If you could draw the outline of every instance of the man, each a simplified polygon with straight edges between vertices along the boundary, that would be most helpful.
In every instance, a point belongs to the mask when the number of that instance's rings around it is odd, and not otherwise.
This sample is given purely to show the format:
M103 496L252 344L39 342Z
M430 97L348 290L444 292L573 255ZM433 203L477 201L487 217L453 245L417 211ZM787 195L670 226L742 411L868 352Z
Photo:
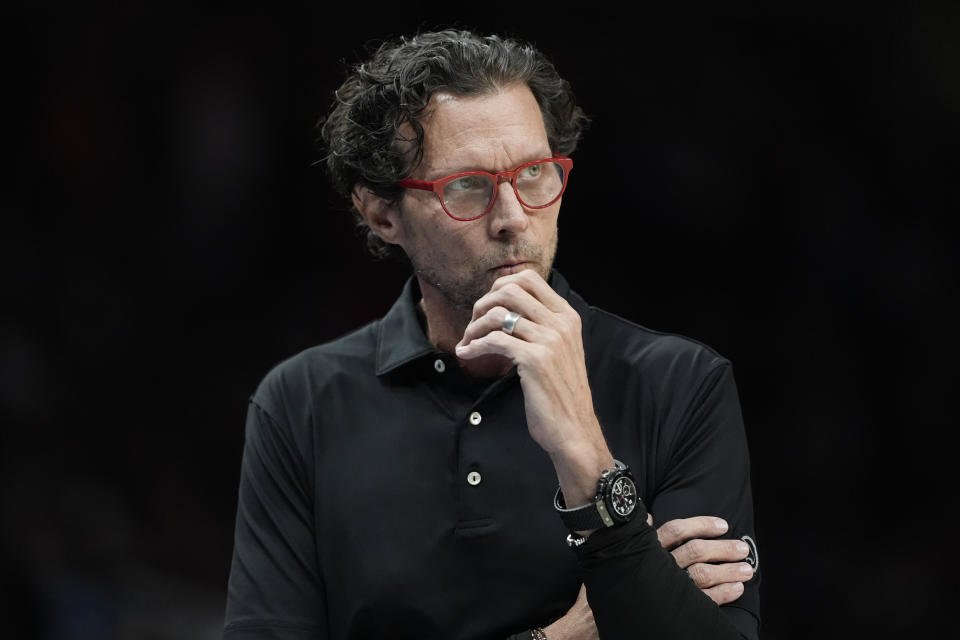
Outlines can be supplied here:
M270 372L250 401L225 637L328 638L404 637L419 638L583 638L758 637L757 581L740 537L753 538L748 456L736 392L728 361L693 341L655 333L590 307L552 270L561 200L572 169L571 153L585 121L568 86L537 50L514 41L445 30L384 46L346 80L322 131L334 184L350 198L377 252L403 251L415 273L387 316L333 342L303 352ZM666 525L653 530L647 509Z

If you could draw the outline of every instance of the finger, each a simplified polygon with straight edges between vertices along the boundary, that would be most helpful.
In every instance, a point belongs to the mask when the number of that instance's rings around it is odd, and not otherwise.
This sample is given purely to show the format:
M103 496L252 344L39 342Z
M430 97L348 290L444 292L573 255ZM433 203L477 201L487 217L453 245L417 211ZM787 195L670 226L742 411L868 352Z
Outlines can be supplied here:
M672 520L658 527L658 537L663 547L669 549L684 542L697 538L714 538L726 532L728 528L727 523L721 518L710 516L699 516L689 518Z
M510 360L516 365L520 365L529 361L533 354L534 350L543 348L501 331L491 331L485 335L475 338L467 345L458 345L455 349L456 356L463 359L470 359L485 355L495 354L504 356Z
M528 291L516 283L508 283L495 290L492 290L480 297L474 305L471 320L475 320L487 313L490 309L499 306L519 313L523 316L539 323L549 322L552 318L553 312L545 306Z
M717 564L697 563L685 568L688 574L698 587L702 589L722 584L749 581L753 576L753 569L748 563L729 563Z
M521 318L516 322L513 333L509 334L502 330L502 319L506 312L492 312L469 325L461 342L456 345L455 352L458 357L467 359L481 355L495 353L509 357L513 360L515 364L520 364L519 355L533 355L529 350L518 351L515 348L517 343L529 345L549 345L556 341L557 335L555 331L542 327L528 319ZM511 338L515 342L503 341L497 334ZM477 342L492 336L492 340L482 344Z
M749 552L749 547L740 540L711 540L693 539L675 548L671 552L679 566L684 569L695 563L712 562L733 562L745 559Z
M648 525L652 527L654 524L654 522L652 514L648 512L646 520Z
M526 269L517 273L498 278L491 287L491 291L497 290L509 284L515 284L525 289L535 298L552 311L559 312L567 308L569 304L563 297L556 293L553 289L537 272L530 269Z
M706 595L718 605L725 604L737 600L743 593L743 584L739 582L734 582L715 586L707 589L702 590Z
M509 311L505 307L495 306L482 316L473 320L467 325L462 338L458 346L468 345L473 340L488 334L492 331L503 331L503 321ZM536 325L531 319L522 317L515 323L512 335L522 340L531 341L532 336L535 332Z
M586 589L584 584L582 584L577 598L577 602L586 602L587 598Z

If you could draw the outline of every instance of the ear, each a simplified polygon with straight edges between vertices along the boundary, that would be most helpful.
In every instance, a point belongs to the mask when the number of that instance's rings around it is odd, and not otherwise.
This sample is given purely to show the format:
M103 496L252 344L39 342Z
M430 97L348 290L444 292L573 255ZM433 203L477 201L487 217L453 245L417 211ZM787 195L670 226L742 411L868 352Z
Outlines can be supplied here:
M355 207L362 216L371 230L384 241L390 244L401 244L402 236L402 231L399 221L399 207L378 196L365 186L358 185L353 188L352 200Z

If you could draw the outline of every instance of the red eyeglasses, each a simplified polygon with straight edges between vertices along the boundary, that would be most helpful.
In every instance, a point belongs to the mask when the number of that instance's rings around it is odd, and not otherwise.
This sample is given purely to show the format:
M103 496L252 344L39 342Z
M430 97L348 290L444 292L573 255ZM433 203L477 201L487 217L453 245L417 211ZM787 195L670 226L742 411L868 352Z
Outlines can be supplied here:
M555 153L553 157L536 160L524 164L511 171L492 173L481 171L462 172L432 181L406 179L396 182L399 187L431 191L436 194L445 212L452 218L459 221L470 221L485 216L492 208L497 198L499 182L510 182L518 199L523 206L530 209L543 209L555 203L563 195L573 163L572 159Z

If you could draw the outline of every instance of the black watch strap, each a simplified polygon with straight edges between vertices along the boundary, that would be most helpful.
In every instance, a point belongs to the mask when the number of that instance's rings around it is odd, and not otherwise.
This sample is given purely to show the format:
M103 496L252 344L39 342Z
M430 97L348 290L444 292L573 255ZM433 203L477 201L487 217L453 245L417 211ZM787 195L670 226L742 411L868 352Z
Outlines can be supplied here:
M606 510L602 497L595 497L588 504L572 509L566 509L564 502L562 492L558 487L555 497L554 505L559 513L564 525L572 531L584 531L598 529L614 525Z
M584 531L610 527L630 520L639 504L639 499L633 479L628 467L621 462L615 460L615 468L604 472L600 480L596 496L587 504L573 508L567 508L561 490L558 488L554 501L554 505L565 525L572 531ZM626 491L629 495L624 497L631 501L623 513L611 512L611 491L615 485L620 492ZM618 504L622 509L623 503L622 498Z

